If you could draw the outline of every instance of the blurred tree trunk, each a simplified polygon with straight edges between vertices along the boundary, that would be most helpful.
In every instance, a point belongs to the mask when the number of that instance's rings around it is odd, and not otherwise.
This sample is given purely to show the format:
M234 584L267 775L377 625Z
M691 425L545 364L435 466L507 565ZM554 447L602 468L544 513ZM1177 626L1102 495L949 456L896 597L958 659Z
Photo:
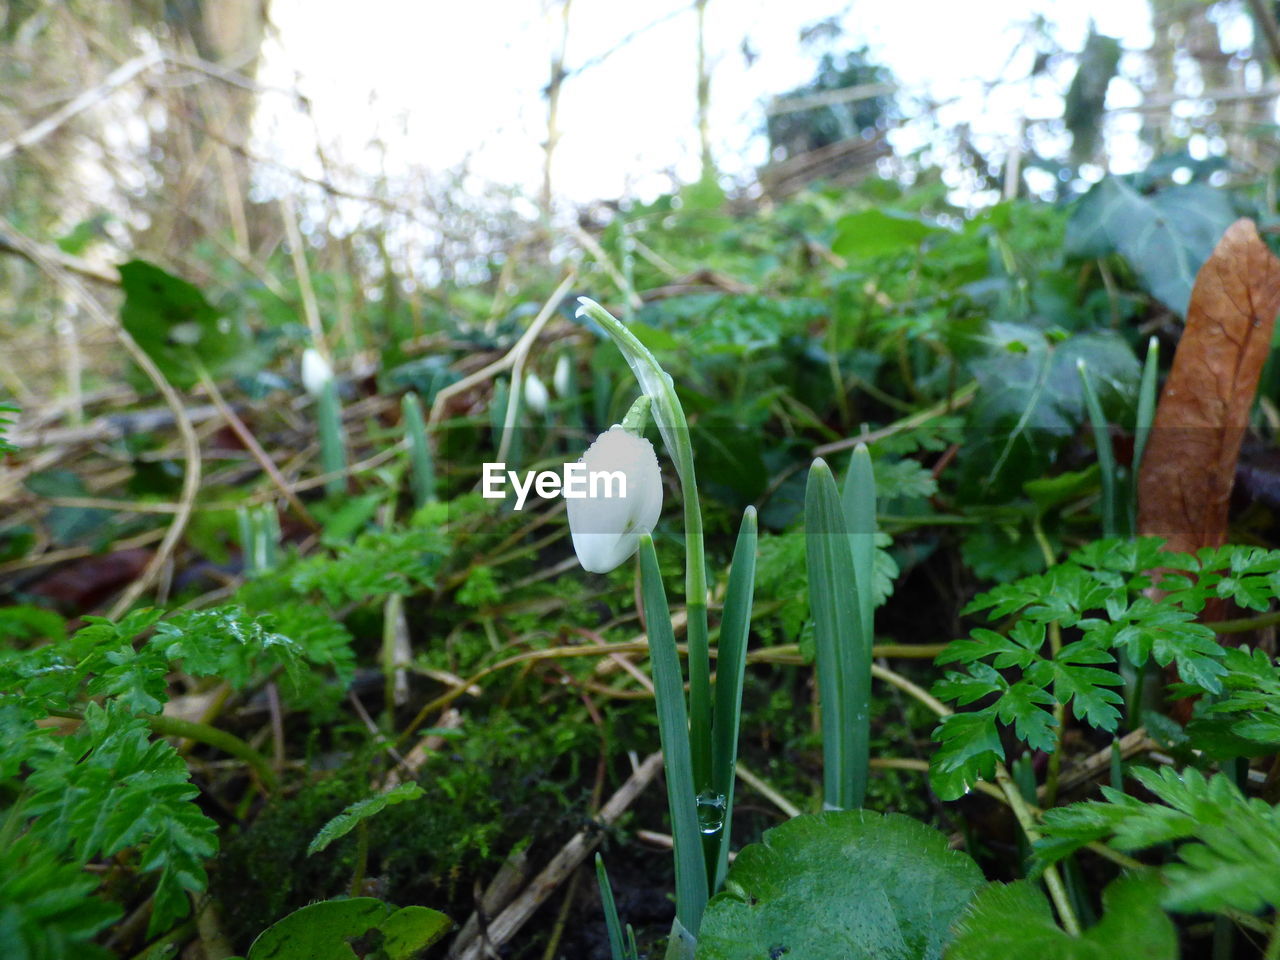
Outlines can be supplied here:
M705 13L708 0L696 0L697 26L697 118L700 146L701 168L701 177L704 181L715 177L716 172L710 146L709 130L710 76L706 58L705 31Z
M154 89L168 119L161 130L152 129L152 157L161 185L152 192L150 224L135 237L139 247L160 253L187 249L203 236L229 234L240 249L248 249L254 240L247 199L250 182L250 160L247 154L257 96L251 84L258 68L268 19L268 0L134 0L135 10L167 28L170 44L179 52L213 65L230 76L228 80L198 77L200 81Z
M1268 71L1252 71L1236 57L1223 51L1218 23L1210 15L1212 5L1201 0L1150 0L1154 41L1150 54L1156 83L1147 91L1148 101L1165 104L1177 96L1192 93L1179 83L1178 63L1194 62L1205 95L1230 95L1232 101L1218 104L1214 119L1220 125L1231 161L1255 168L1265 165L1262 154L1269 146L1251 130L1272 120L1275 98L1261 94L1250 78ZM1180 138L1174 134L1172 110L1165 109L1147 114L1143 127L1143 137L1158 155L1171 149ZM1256 7L1269 14L1265 7L1251 3L1256 37L1252 60L1265 64L1271 51L1265 29L1271 24L1258 22Z
M540 202L544 223L549 225L552 211L553 191L552 178L554 153L560 137L558 122L558 113L561 91L566 75L564 66L569 28L569 17L571 0L559 0L560 35L559 40L552 53L549 84L546 89L548 104L547 135L545 145L543 180Z

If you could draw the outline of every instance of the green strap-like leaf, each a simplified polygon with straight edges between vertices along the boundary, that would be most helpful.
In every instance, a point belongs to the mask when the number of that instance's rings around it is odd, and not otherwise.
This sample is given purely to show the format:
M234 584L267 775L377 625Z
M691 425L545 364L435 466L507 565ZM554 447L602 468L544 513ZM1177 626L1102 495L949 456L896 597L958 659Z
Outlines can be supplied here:
M873 596L875 557L876 511L875 476L869 451L865 444L859 443L854 450L846 476L842 496L842 504L850 535L851 550L858 594L862 644L868 648L874 643L874 600Z
M1097 394L1091 381L1085 361L1081 358L1077 363L1077 370L1081 381L1086 407L1094 435L1098 461L1101 475L1102 497L1102 523L1104 536L1109 538L1119 534L1118 525L1116 490L1116 464L1107 421Z
M641 590L651 658L660 736L665 765L675 858L676 916L685 928L696 936L708 895L707 881L696 802L697 788L693 772L682 673L668 605L651 536L640 537Z
M829 809L859 808L865 795L869 749L870 658L860 639L861 621L849 532L833 475L824 460L817 459L811 468L806 489L805 525L810 601L814 630L819 689L822 702L824 769L824 802Z
M695 473L693 451L687 422L671 378L648 350L625 325L597 303L584 296L578 314L594 321L609 335L624 357L643 391L651 399L651 413L677 471L683 494L686 555L686 590L692 760L698 789L709 787L711 782L712 709L706 599L707 593L703 525Z
M403 424L409 447L416 505L420 508L436 499L436 483L433 458L427 435L421 404L416 394L409 392L402 399Z
M601 855L596 853L595 864L603 911L605 916L612 960L629 960L624 942L622 928L611 886Z
M727 868L743 684L749 627L753 600L758 536L756 510L748 506L742 521L732 561L718 646L713 739L713 790L724 799L724 819L720 832L712 838L717 853L707 866L714 872L712 891L718 890Z

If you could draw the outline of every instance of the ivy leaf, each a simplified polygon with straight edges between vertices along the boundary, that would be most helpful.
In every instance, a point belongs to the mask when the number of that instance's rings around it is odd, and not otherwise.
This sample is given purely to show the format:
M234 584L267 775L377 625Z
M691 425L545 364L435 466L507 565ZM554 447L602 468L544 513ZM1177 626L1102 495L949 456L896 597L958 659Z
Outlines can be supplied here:
M1064 245L1069 255L1096 258L1118 251L1131 264L1147 291L1182 316L1186 315L1196 274L1212 252L1220 237L1236 218L1226 193L1202 184L1169 187L1151 194L1141 194L1123 178L1109 175L1094 185L1079 203L1068 224Z
M145 261L133 259L118 268L125 297L121 312L121 323L173 384L186 390L198 381L198 362L211 372L217 371L242 355L243 339L241 329L225 318L220 311L211 306L197 287Z

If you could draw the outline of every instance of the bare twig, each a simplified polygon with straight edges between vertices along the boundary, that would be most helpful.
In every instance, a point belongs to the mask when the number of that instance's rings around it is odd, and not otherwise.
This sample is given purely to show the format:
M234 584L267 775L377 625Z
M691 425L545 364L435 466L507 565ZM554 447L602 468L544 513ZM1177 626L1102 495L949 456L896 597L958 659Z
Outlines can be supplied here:
M473 943L459 955L460 960L482 960L486 946L499 947L510 940L568 875L580 865L599 842L602 832L600 828L612 825L631 805L655 777L662 764L662 753L652 753L602 808L594 824L576 834L555 856L519 897L489 924L485 937Z
M332 365L333 360L331 351L326 339L305 255L302 237L297 224L297 215L291 195L286 192L280 197L281 214L290 248L290 252L302 299L304 313L315 349Z
M118 89L162 60L159 50L154 49L128 61L113 71L100 83L82 92L44 119L9 141L0 143L0 162L19 150L29 148L54 132L69 120L107 98Z
M151 358L115 318L111 316L77 279L55 262L44 257L42 249L17 231L1 216L0 227L14 246L35 263L55 282L65 287L89 314L100 324L113 330L125 349L156 387L173 413L184 451L185 465L184 480L179 502L180 507L150 562L142 574L128 586L108 613L113 619L126 611L156 579L173 553L182 536L191 515L200 484L201 464L199 441L180 396Z
M529 327L507 354L477 371L437 392L428 419L428 426L432 427L439 423L448 400L510 368L526 354L547 322L551 319L576 279L576 271L570 270L553 293Z
M252 433L226 401L217 385L207 371L201 368L199 374L201 384L233 431L257 461L300 519L313 530L320 530L321 526L313 517L281 474L277 466Z
M576 241L591 254L591 255L610 277L632 310L643 307L643 302L634 289L595 238L575 223L570 223L567 228Z

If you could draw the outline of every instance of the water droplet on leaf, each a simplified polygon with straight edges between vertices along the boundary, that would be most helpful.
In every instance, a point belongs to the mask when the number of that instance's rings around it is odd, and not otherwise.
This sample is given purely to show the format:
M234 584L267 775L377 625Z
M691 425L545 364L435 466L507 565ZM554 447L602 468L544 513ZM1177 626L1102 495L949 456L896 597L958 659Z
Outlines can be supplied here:
M701 831L704 835L715 835L723 829L727 805L726 796L708 791L704 791L696 797L697 812Z

